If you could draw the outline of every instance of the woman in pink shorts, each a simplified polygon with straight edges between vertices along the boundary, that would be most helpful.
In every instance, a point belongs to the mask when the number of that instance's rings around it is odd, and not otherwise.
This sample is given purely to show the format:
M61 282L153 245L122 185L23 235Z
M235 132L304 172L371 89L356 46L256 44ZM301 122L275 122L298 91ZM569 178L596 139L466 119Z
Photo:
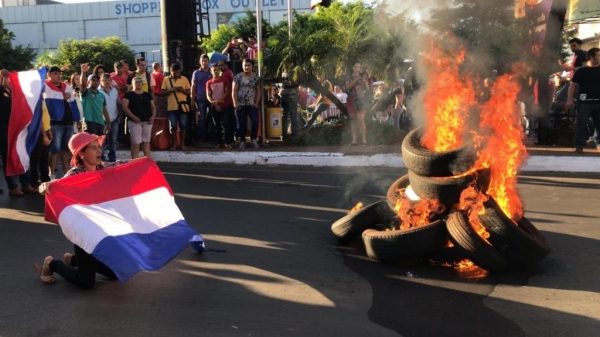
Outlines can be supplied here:
M150 144L152 129L152 124L156 114L156 107L150 94L142 90L142 79L138 78L133 78L133 86L134 90L126 93L122 101L122 107L124 112L128 119L128 124L131 141L131 151L132 159L139 158L140 144L145 157L150 157Z

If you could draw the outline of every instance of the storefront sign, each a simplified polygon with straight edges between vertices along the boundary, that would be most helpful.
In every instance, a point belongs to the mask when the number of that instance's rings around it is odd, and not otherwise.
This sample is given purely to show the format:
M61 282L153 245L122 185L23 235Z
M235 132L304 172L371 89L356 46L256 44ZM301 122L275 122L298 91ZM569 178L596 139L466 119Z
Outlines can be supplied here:
M115 4L115 15L141 14L156 14L160 13L160 2L141 2L139 3L119 3Z

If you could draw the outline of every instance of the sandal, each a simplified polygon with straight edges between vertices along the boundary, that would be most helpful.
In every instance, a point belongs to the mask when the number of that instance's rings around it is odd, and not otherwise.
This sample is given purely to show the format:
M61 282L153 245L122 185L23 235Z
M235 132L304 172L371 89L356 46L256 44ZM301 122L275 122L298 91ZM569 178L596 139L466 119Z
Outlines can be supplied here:
M350 143L349 146L351 147L359 145L356 143Z
M42 282L46 284L50 284L55 283L56 279L53 274L53 273L50 269L50 262L54 260L55 259L51 256L47 256L44 260L43 266L39 263L35 263L34 266L38 271L40 274L40 278Z

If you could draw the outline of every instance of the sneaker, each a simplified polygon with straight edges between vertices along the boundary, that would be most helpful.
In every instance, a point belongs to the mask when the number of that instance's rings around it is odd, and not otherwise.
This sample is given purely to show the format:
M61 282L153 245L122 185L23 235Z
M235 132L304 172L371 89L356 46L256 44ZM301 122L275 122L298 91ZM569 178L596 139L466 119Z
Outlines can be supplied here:
M252 139L254 140L251 140L252 147L255 149L258 149L260 147L256 139Z
M239 149L245 149L246 145L245 142L241 141L239 145Z

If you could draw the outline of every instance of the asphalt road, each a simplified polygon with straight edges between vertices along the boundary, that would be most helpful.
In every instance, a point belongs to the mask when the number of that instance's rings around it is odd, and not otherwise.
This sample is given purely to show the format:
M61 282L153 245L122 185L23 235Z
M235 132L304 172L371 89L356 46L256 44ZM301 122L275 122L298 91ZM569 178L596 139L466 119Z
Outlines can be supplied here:
M32 265L49 254L58 258L73 248L57 227L43 221L43 196L10 197L0 194L0 336L369 336L596 336L600 330L600 243L600 174L528 174L520 177L520 189L528 217L543 233L554 250L535 270L491 275L484 279L472 280L458 278L450 269L415 262L387 265L369 260L358 242L346 247L338 247L329 226L359 200L368 203L382 199L389 184L406 171L395 169L355 169L239 166L217 165L161 165L176 194L176 200L189 224L203 234L211 251L199 254L188 248L161 271L140 273L124 284L108 281L99 276L96 286L90 291L79 290L59 277L56 283L48 286L41 283Z

